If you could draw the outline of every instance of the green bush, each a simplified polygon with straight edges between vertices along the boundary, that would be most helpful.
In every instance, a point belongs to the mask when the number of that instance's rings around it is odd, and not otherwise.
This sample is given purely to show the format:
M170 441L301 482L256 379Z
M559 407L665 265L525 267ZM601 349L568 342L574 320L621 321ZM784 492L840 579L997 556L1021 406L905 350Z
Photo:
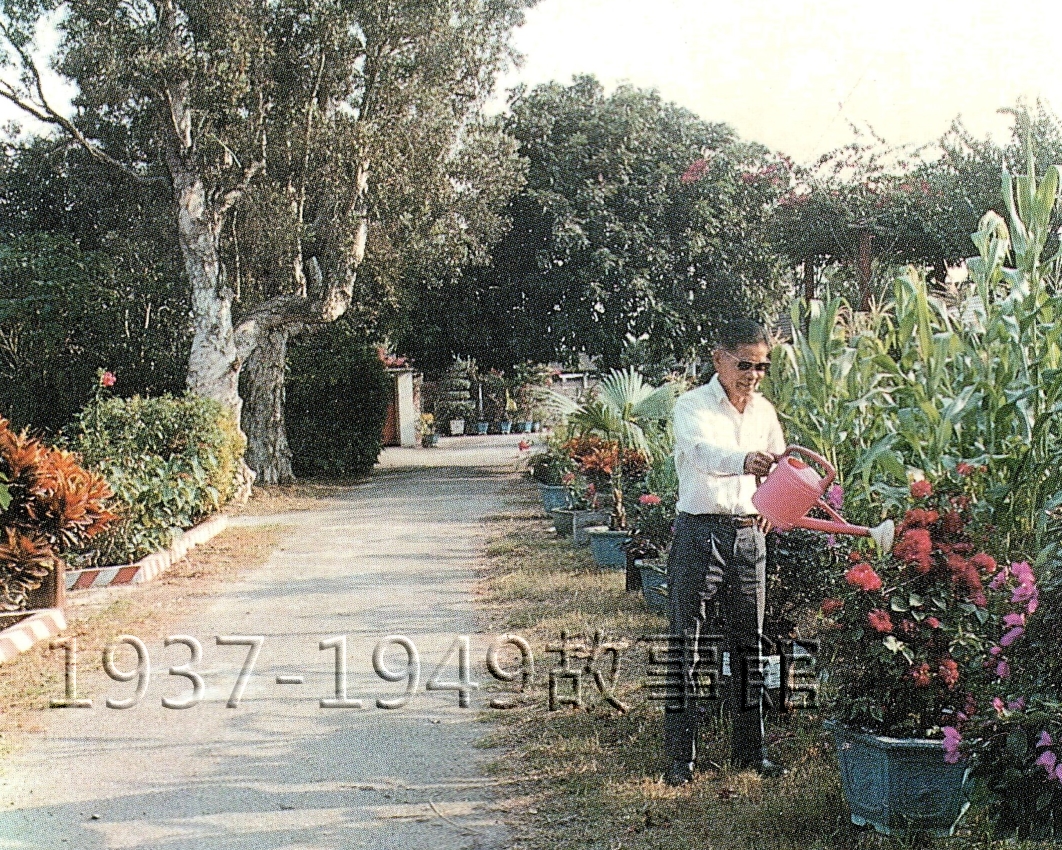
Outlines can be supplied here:
M286 383L286 422L289 442L293 455L293 469L297 476L356 476L368 474L382 450L382 430L391 393L391 382L377 354L355 328L341 320L293 343L289 350L289 376Z
M70 561L75 566L128 562L169 545L175 536L227 502L234 493L245 442L231 414L218 402L188 394L178 398L166 394L157 398L96 398L79 414L71 446L83 456L86 467L101 472L115 494L113 508L122 520L94 541L94 550L83 550Z

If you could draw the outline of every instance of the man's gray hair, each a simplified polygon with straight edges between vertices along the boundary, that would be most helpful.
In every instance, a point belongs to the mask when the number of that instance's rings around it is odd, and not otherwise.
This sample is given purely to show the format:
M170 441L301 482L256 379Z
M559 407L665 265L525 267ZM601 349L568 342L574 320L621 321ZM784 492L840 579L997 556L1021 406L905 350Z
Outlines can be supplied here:
M771 339L767 332L759 323L747 318L738 318L728 322L720 328L717 334L717 347L732 351L741 346L763 344L771 346Z

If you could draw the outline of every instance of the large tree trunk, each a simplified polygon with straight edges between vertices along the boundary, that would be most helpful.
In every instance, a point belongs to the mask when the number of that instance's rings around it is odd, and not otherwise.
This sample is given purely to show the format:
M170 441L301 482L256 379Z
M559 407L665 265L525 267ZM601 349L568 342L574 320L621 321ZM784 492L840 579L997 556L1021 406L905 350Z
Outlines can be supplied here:
M330 323L344 314L352 301L357 271L364 257L367 233L367 191L368 165L363 163L358 170L356 197L353 206L358 225L349 244L336 245L323 238L321 255L327 257L324 271L316 255L311 256L308 266L311 295L303 294L277 296L242 318L235 331L237 353L246 358L247 375L244 383L246 411L245 421L248 440L247 461L258 476L259 484L288 483L294 480L284 418L284 364L288 337L302 327Z
M292 455L287 439L284 418L284 386L286 351L290 334L297 332L297 328L282 326L261 336L244 365L245 394L243 422L248 441L246 461L256 473L258 483L268 485L292 483L295 479L291 465Z

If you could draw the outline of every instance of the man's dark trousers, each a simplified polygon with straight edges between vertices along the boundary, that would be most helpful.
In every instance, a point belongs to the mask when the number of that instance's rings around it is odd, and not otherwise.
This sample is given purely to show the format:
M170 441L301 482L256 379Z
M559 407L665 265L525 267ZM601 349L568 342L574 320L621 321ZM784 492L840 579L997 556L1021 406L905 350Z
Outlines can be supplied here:
M723 648L730 655L731 687L728 697L732 722L732 762L742 767L757 764L764 760L762 678L760 657L765 598L765 572L766 550L764 534L754 525L737 528L731 518L708 514L693 515L679 512L668 562L670 634L686 638L693 652L685 651L682 674L688 696L694 694L694 678L699 672L702 683L707 672L703 650L698 658L699 638L714 625L708 620L718 598L723 619ZM669 759L693 762L696 756L696 740L700 714L696 699L686 698L684 710L665 712L665 748Z

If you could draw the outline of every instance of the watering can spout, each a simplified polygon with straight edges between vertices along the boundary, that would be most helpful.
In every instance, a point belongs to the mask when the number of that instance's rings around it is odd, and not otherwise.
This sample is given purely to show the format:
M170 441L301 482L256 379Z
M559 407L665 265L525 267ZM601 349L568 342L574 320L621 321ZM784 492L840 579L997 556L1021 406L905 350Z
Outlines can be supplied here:
M880 553L887 554L891 549L894 541L895 527L892 520L886 520L873 528L855 525L843 521L825 520L807 517L803 517L795 521L790 527L798 527L830 534L840 534L870 537Z
M873 528L851 525L822 498L837 474L834 468L821 456L800 446L790 446L778 459L778 463L752 497L753 506L775 527L782 531L797 527L829 533L871 537L880 552L887 553L892 547L895 531L893 521L887 520ZM814 508L819 508L832 518L825 520L807 517L807 513ZM818 464L827 474L822 478L798 455Z

